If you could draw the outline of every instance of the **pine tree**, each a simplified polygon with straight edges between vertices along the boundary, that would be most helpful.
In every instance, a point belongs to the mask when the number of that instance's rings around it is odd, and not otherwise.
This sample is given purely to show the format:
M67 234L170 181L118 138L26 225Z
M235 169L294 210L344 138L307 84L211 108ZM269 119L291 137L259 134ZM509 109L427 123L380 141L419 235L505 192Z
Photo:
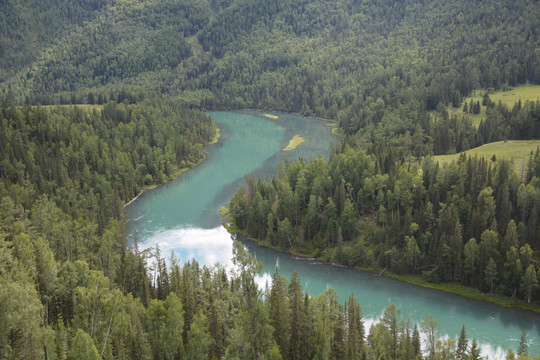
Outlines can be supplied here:
M536 277L536 272L532 263L527 269L521 280L520 289L522 293L527 300L528 303L530 303L533 294L539 286L538 281Z
M496 266L495 262L494 262L493 258L490 258L490 259L484 273L485 273L485 281L487 285L488 285L490 289L490 293L493 293L494 284L498 277Z
M469 360L480 360L481 358L480 354L480 350L477 346L477 344L476 339L473 339L473 341L470 347L468 357Z
M474 104L474 108L473 110L474 114L479 114L481 110L481 106L479 101L478 101Z
M421 341L419 332L417 324L415 324L413 332L412 342L414 351L414 354L415 358L421 358Z
M347 309L347 325L348 323L347 342L348 356L350 359L354 359L359 358L363 348L364 328L364 325L362 317L362 312L360 307L355 298L354 294L351 294L349 298Z
M468 341L466 335L465 327L463 324L462 328L458 342L456 351L456 355L457 359L463 359L465 358L468 344Z
M398 339L399 331L398 327L400 311L401 310L397 309L395 304L391 303L384 311L382 316L381 321L384 325L389 331L392 338L392 358L395 359L397 358Z
M289 359L295 360L298 359L302 359L301 348L302 330L304 329L304 325L303 296L302 294L300 280L297 272L295 271L292 275L288 290L288 297L290 306L289 317Z
M521 356L527 356L528 352L528 345L527 338L527 334L525 330L523 330L521 336L521 338L518 350L518 355Z
M281 277L279 270L279 267L276 266L274 274L269 298L270 314L270 323L274 329L274 334L273 332L274 339L280 350L281 354L288 354L288 326L289 328L288 319L288 312L286 292L285 288L286 286L286 279Z
M487 106L489 104L490 100L490 98L487 92L485 92L482 100L482 104L483 106Z

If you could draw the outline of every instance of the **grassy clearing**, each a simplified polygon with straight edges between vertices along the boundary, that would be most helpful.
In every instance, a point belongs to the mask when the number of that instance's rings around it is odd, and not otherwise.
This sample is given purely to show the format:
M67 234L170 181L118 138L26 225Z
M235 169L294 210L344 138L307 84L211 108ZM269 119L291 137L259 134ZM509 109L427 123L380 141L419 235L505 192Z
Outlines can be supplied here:
M526 168L529 157L531 151L535 152L540 145L540 140L527 140L525 141L511 140L486 144L470 150L466 152L467 156L476 156L483 157L490 160L495 155L496 159L503 159L510 160L513 164L514 171L516 171L521 177L522 171L526 171ZM451 155L444 155L434 156L434 160L442 164L448 163L458 160L460 154L455 154Z
M216 128L216 131L214 136L211 140L207 145L209 145L217 143L219 139L221 134L220 135L220 130L217 126Z
M223 206L220 209L220 214L222 217L226 217L230 212L230 211L227 207Z
M95 110L99 111L103 109L104 105L100 105L96 104L92 105L93 104L78 104L74 105L39 105L43 108L48 109L53 109L59 107L70 107L68 108L76 107L85 111L89 112L93 110Z
M539 313L540 313L540 306L535 303L528 304L526 301L496 294L483 293L477 289L475 289L456 283L430 283L425 281L422 277L413 275L397 275L389 273L385 273L386 276L415 285L447 292L474 299L491 303L508 308L518 308Z
M265 114L267 113L263 114L263 116L273 119L278 119L279 117L275 115L269 114Z
M296 149L301 143L305 142L305 140L301 135L297 134L293 136L293 137L289 142L289 144L282 150L285 151L290 151Z
M523 102L528 101L535 101L540 100L540 85L523 85L504 91L498 91L489 94L491 100L497 104L500 102L506 105L511 109L520 99ZM479 114L468 114L474 126L477 127L482 119L485 119L486 108L483 105ZM475 103L478 101L482 102L482 99L485 92L484 90L475 90L472 96L464 98L463 101L469 104L472 99ZM460 116L464 115L463 110L463 102L462 106L458 108L451 106L448 107L448 111L450 115L455 115Z

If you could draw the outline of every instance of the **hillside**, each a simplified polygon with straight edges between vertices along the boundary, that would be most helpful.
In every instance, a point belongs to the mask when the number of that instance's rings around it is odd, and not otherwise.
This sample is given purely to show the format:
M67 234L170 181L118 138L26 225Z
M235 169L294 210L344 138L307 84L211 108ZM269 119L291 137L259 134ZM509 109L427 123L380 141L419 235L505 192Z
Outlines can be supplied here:
M8 30L19 46L5 52L2 60L11 63L0 87L20 101L47 103L99 102L108 99L134 101L155 92L178 95L188 104L209 109L240 108L261 108L299 113L337 119L346 133L353 133L370 123L380 121L383 109L414 101L422 108L435 109L439 102L461 104L461 98L477 88L495 88L540 80L540 69L537 65L539 41L540 11L535 1L510 2L498 0L489 7L480 7L468 1L378 1L280 1L260 3L254 0L216 1L97 1L91 7L81 0L72 2L74 8L91 10L78 12L65 31L39 33L44 39L34 46L38 31L21 23L3 22L0 31ZM31 2L20 4L10 0L4 6L13 8L14 14L27 16ZM49 12L60 11L62 2L51 2ZM25 61L17 63L15 57L24 57ZM35 56L24 56L31 49Z

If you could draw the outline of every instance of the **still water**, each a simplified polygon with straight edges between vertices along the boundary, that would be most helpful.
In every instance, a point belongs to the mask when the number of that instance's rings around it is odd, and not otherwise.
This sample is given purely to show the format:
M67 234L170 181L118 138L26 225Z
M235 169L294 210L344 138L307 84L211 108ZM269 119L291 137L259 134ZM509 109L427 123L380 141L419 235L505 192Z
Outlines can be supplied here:
M127 232L130 239L137 237L140 246L144 248L159 246L163 253L173 252L183 261L194 259L204 265L211 266L216 263L230 266L232 254L232 238L221 225L220 207L225 205L243 182L245 173L263 177L276 173L278 164L285 159L309 158L320 154L327 157L330 144L336 141L327 122L288 114L277 114L277 120L255 111L239 112L215 112L210 114L221 130L221 137L219 142L206 148L207 158L202 164L169 183L147 192L125 209L129 222ZM264 268L259 280L262 285L270 280L276 264L280 264L280 273L289 277L294 270L298 272L305 288L312 295L317 296L329 286L334 287L344 302L353 292L362 308L367 323L379 317L386 306L393 302L400 308L403 316L409 316L413 322L419 323L431 313L439 321L441 334L457 339L463 323L470 339L475 337L482 348L484 355L500 353L502 348L517 349L522 330L527 330L530 351L540 352L540 316L517 310L511 310L464 298L399 282L394 280L344 268L295 259L290 255L263 248L245 239L241 239L249 251L263 263ZM306 141L290 152L281 151L295 134L301 135Z

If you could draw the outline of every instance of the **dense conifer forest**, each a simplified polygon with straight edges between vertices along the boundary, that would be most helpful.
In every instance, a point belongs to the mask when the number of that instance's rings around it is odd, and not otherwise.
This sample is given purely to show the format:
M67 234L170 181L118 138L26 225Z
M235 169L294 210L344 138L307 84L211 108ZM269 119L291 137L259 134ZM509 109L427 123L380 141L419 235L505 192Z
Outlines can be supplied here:
M430 156L458 153L492 141L540 139L540 101L519 101L512 107L490 100L490 92L540 82L540 7L537 1L313 0L0 0L0 359L480 359L477 341L467 338L465 325L458 340L440 336L437 320L430 316L416 325L392 303L369 327L354 296L341 304L331 287L316 298L303 291L297 274L286 280L277 269L271 283L261 290L254 281L261 266L236 242L234 272L219 266L204 268L194 260L182 265L176 258L164 259L159 249L140 250L136 243L127 248L123 205L149 186L162 183L204 159L204 146L216 135L216 127L204 110L259 108L334 119L342 136L327 162L318 156L281 163L278 173L263 181L250 176L229 204L234 228L263 243L349 265L419 276L429 282L458 283L525 303L539 303L540 153L535 152L519 175L506 161L461 156L457 162L440 167ZM508 359L528 358L525 332L519 348L508 351ZM462 102L475 90L485 94L481 102ZM487 114L476 127L468 115L482 112ZM447 112L450 106L464 110L458 115Z

